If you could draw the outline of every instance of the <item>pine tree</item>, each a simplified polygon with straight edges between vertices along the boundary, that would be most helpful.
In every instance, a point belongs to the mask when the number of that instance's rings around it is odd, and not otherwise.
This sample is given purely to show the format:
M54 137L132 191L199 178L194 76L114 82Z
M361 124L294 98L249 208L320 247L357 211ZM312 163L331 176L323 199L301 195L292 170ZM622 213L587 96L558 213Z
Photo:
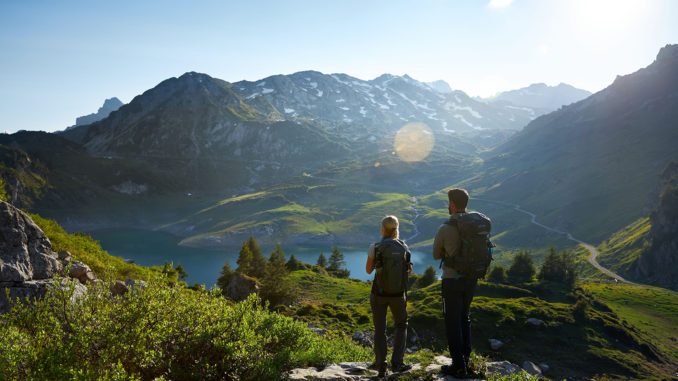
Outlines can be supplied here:
M290 271L293 271L298 270L304 267L303 263L296 259L294 253L292 253L289 260L288 260L286 264L286 268Z
M416 286L417 288L421 288L426 287L436 282L437 278L437 272L435 268L433 266L429 265L425 270L423 274L416 282Z
M286 266L284 253L280 247L280 245L276 245L276 249L271 254L266 269L265 275L262 280L262 285L260 289L260 294L261 298L268 301L273 306L284 303L289 303L296 299L296 288L293 282L289 277L289 273Z
M555 247L551 247L549 253L541 267L537 278L541 281L551 281L561 283L573 288L576 281L577 274L573 257L565 250L558 254Z
M329 259L329 266L326 268L330 271L336 271L340 270L342 266L345 266L344 256L338 248L339 247L335 245L334 247L333 245L333 251Z
M323 253L321 252L319 256L317 261L317 265L323 268L327 268L327 260Z
M526 282L531 280L535 273L535 269L533 261L531 255L526 251L521 251L515 256L512 264L509 269L507 274L510 280L516 282Z
M217 280L217 284L220 289L221 289L223 295L224 293L225 295L226 288L227 288L233 274L233 272L231 269L228 259L227 259L224 265L221 270L220 275L220 276Z
M177 273L179 282L180 281L184 281L188 276L188 274L180 263L179 263L175 269Z
M237 262L238 266L236 272L247 275L252 276L253 270L253 262L252 253L248 244L246 241L241 248Z
M250 236L247 243L252 254L251 269L251 273L250 275L256 278L262 278L265 274L267 262L263 255L262 251L253 236Z

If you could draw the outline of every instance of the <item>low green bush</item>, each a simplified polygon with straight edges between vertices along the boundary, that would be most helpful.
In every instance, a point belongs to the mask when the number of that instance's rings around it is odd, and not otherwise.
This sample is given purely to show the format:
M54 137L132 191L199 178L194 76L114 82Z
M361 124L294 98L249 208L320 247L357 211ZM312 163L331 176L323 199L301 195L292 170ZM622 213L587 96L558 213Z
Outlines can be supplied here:
M286 370L299 366L317 366L340 361L369 361L372 356L371 351L355 345L346 337L318 336L302 323L270 311L253 295L241 303L233 303L218 295L218 291L196 292L179 285L170 287L161 282L151 281L141 290L133 291L119 297L110 297L106 283L90 287L86 296L74 299L72 289L55 288L42 299L27 305L19 303L8 313L0 316L0 379L24 380L37 379L51 380L86 379L191 379L214 380L232 379L255 380L280 379Z

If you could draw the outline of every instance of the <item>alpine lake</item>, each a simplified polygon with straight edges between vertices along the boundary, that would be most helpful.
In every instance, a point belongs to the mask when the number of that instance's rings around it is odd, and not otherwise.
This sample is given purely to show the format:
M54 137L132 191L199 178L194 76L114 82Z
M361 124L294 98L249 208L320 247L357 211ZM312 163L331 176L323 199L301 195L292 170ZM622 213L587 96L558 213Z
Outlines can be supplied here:
M180 238L165 232L156 231L125 229L109 229L89 232L93 239L97 240L110 255L117 256L143 266L161 266L166 262L172 262L175 267L180 263L188 274L186 283L190 285L197 283L204 284L208 289L214 286L223 266L227 260L232 269L236 269L239 252L238 248L199 248L179 246ZM344 255L346 267L350 272L350 278L362 280L371 280L374 275L367 274L365 270L368 249L370 242L366 242L364 250L349 249L345 250L338 246ZM293 252L296 258L304 263L315 264L321 251L328 260L332 252L332 247L287 247L281 245L287 260ZM437 269L437 265L429 252L412 251L413 272L422 274L428 265L433 265ZM267 258L274 248L262 246L263 255Z

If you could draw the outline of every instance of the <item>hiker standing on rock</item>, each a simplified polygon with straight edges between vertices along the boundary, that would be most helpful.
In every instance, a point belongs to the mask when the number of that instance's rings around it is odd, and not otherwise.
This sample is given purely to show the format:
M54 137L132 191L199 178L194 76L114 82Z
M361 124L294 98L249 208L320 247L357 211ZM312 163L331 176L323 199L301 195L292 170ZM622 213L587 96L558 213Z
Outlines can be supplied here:
M393 372L401 372L411 369L411 365L403 362L407 333L407 327L406 290L409 276L412 270L412 265L410 261L411 254L406 244L399 239L398 220L396 216L385 216L381 222L381 241L373 244L369 247L366 268L367 273L371 274L376 268L376 272L372 287L370 301L375 329L375 341L374 345L375 361L373 365L379 372L380 377L384 376L387 368L386 355L387 350L386 337L386 321L387 307L391 309L395 326L393 350L391 361L391 368Z
M478 278L484 277L491 260L493 244L489 241L490 221L487 217L479 213L466 213L469 196L467 190L456 188L448 191L450 219L440 226L434 239L433 254L434 259L441 260L441 268L443 269L442 282L443 310L448 344L453 363L442 367L442 373L459 378L466 377L471 349L471 331L470 308Z

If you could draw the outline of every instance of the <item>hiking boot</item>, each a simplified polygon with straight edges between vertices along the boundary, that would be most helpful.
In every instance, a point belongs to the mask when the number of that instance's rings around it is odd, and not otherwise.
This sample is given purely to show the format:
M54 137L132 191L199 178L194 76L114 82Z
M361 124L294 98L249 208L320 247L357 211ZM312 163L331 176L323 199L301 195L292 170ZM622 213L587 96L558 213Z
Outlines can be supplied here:
M388 365L384 364L381 365L376 363L369 364L368 369L372 370L376 370L378 373L378 377L381 378L385 377L386 370Z
M411 369L412 369L412 365L407 363L402 363L396 366L392 366L392 368L391 368L394 373L398 373L405 372Z
M466 367L456 367L452 365L443 365L441 368L441 372L443 375L450 376L457 378L466 378L467 374Z

